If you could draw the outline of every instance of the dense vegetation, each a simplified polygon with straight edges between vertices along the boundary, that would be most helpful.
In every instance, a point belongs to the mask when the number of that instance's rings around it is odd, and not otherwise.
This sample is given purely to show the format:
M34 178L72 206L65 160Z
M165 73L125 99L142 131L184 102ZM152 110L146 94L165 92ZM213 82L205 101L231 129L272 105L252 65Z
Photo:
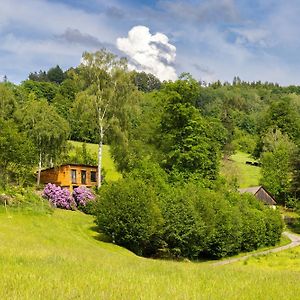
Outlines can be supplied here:
M98 162L101 166L103 144L109 144L116 164L124 178L114 184L107 184L99 189L99 200L95 208L98 225L113 241L143 255L198 258L203 256L220 257L233 254L243 250L251 250L264 245L273 245L278 241L282 227L279 214L266 209L250 196L241 196L236 193L237 181L231 175L224 179L220 175L220 162L238 150L251 154L261 164L262 172L261 182L276 198L278 202L293 208L299 206L300 188L299 165L300 125L300 87L281 87L276 84L256 82L248 83L235 78L231 84L216 82L208 85L197 81L188 74L182 74L176 82L161 82L152 75L127 71L127 62L104 50L94 53L84 53L81 65L64 72L57 66L47 71L30 73L29 78L19 85L6 82L0 84L0 185L3 190L9 189L10 185L32 185L36 169L39 185L39 175L41 168L72 161L95 163L84 146L74 157L67 143L68 138L83 142L93 142L99 145Z
M218 188L210 189L205 188L197 182L179 183L171 185L164 181L167 177L160 173L159 167L147 164L140 167L123 180L103 187L100 194L100 199L96 206L96 222L102 232L111 237L114 242L127 248L140 255L148 256L199 259L203 257L209 257L218 258L238 253L242 251L251 251L259 247L274 245L279 241L282 229L282 222L278 211L271 210L258 201L251 195L245 195L241 196L237 193L227 191L219 185Z

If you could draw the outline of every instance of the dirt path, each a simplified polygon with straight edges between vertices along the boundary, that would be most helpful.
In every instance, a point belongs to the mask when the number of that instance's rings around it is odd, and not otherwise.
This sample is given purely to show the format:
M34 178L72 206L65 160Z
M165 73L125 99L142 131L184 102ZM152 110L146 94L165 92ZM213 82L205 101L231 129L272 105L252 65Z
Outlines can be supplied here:
M224 265L232 263L239 261L245 260L251 257L263 255L271 253L275 253L298 246L300 246L300 236L289 232L283 232L284 235L288 237L291 241L288 245L282 246L264 251L259 252L251 254L236 258L233 258L217 262L212 264L213 266L217 266Z

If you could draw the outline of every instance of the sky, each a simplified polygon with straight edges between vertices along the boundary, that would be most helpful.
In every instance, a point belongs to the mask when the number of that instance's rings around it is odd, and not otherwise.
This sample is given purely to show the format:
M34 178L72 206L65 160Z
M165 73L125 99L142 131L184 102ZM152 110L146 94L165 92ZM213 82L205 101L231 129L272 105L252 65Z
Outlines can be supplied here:
M152 73L162 80L175 80L183 72L191 73L195 79L210 82L218 80L232 82L233 76L238 76L243 80L276 82L282 85L300 84L300 36L298 32L300 25L300 0L162 0L156 1L142 0L10 0L0 0L0 80L6 75L9 81L18 83L26 79L29 73L50 68L58 65L65 70L80 64L83 51L93 52L104 48L120 56L127 56L129 63L129 68Z

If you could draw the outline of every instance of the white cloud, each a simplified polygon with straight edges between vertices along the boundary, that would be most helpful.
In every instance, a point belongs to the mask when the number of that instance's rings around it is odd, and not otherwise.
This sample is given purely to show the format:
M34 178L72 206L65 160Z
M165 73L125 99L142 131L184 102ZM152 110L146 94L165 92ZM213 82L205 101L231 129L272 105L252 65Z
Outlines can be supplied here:
M238 29L232 29L231 31L237 34L238 34L237 42L243 44L248 44L246 43L255 44L262 47L267 47L269 44L267 40L268 38L269 33L267 30L259 28L240 28Z
M173 65L176 55L176 47L168 42L169 40L167 36L161 33L151 34L148 27L143 26L134 26L128 33L128 37L117 39L117 48L128 55L131 63L131 67L139 71L143 71L153 74L162 80L176 80L177 76L176 71Z

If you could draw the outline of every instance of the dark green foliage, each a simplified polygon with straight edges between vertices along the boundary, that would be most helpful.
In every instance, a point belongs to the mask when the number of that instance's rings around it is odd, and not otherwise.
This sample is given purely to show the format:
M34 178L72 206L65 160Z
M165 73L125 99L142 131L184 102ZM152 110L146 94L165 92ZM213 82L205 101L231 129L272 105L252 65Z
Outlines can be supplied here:
M3 117L1 118L7 119L12 117L13 113L16 108L17 103L13 92L9 85L10 84L0 83L0 118Z
M41 71L37 72L31 72L28 77L29 80L41 82L45 82L49 81L47 75L46 71L39 70Z
M198 214L192 198L188 197L187 196L184 189L178 188L176 189L171 189L167 195L161 200L161 206L162 214L164 218L164 222L162 238L165 244L166 250L171 257L187 257L197 259L205 246L205 232L204 227L205 224L200 215Z
M292 178L293 170L293 164L296 147L286 134L282 134L280 130L271 128L263 138L263 151L261 155L262 171L262 176L261 183L274 195L278 202L284 204L285 200L287 200L291 188L293 177Z
M200 178L213 179L217 178L220 149L225 138L225 130L218 120L203 117L195 106L197 100L199 95L199 84L188 76L182 80L179 80L174 83L170 83L166 84L161 95L165 100L164 109L161 120L160 129L159 147L164 154L163 166L171 172L181 173L184 179L191 176Z
M135 85L137 86L138 90L145 92L150 92L154 90L159 90L161 86L161 83L159 79L152 74L151 73L139 72L133 72L133 80Z
M114 242L127 248L140 255L144 255L150 252L155 243L156 235L158 235L162 223L162 219L157 204L157 196L154 189L150 186L144 184L142 180L128 178L128 179L102 187L100 197L96 211L96 222L102 232L111 237Z
M293 167L292 180L291 191L294 198L299 199L299 204L300 202L300 150L298 146L298 150L295 153L293 161Z
M297 114L297 108L293 105L290 97L284 97L277 101L272 102L269 107L266 116L265 125L264 123L265 128L275 127L279 128L281 132L288 135L291 140L295 141L299 141L300 137L300 117L298 112Z
M63 72L61 68L57 65L58 66L49 69L47 73L47 77L50 82L53 82L58 84L62 83L65 78L64 72Z
M264 206L251 195L241 195L234 193L229 193L222 189L218 191L209 190L196 183L178 184L171 186L167 184L165 175L153 165L154 175L152 181L145 164L136 170L128 177L112 185L105 186L100 192L100 196L96 206L95 213L100 230L106 234L118 244L126 247L138 254L149 256L173 257L177 258L184 257L195 259L206 257L218 258L239 253L241 251L250 251L263 246L273 245L279 241L282 230L282 222L279 213Z
M20 132L13 120L8 120L6 121L0 118L0 184L5 185L9 183L16 183L21 185L31 179L31 170L37 160L36 157L37 150L34 145L24 132Z
M56 95L58 91L58 86L55 84L51 82L41 82L29 80L27 80L22 83L22 86L27 93L27 94L32 93L39 99L43 98L47 99L48 102L52 102Z

